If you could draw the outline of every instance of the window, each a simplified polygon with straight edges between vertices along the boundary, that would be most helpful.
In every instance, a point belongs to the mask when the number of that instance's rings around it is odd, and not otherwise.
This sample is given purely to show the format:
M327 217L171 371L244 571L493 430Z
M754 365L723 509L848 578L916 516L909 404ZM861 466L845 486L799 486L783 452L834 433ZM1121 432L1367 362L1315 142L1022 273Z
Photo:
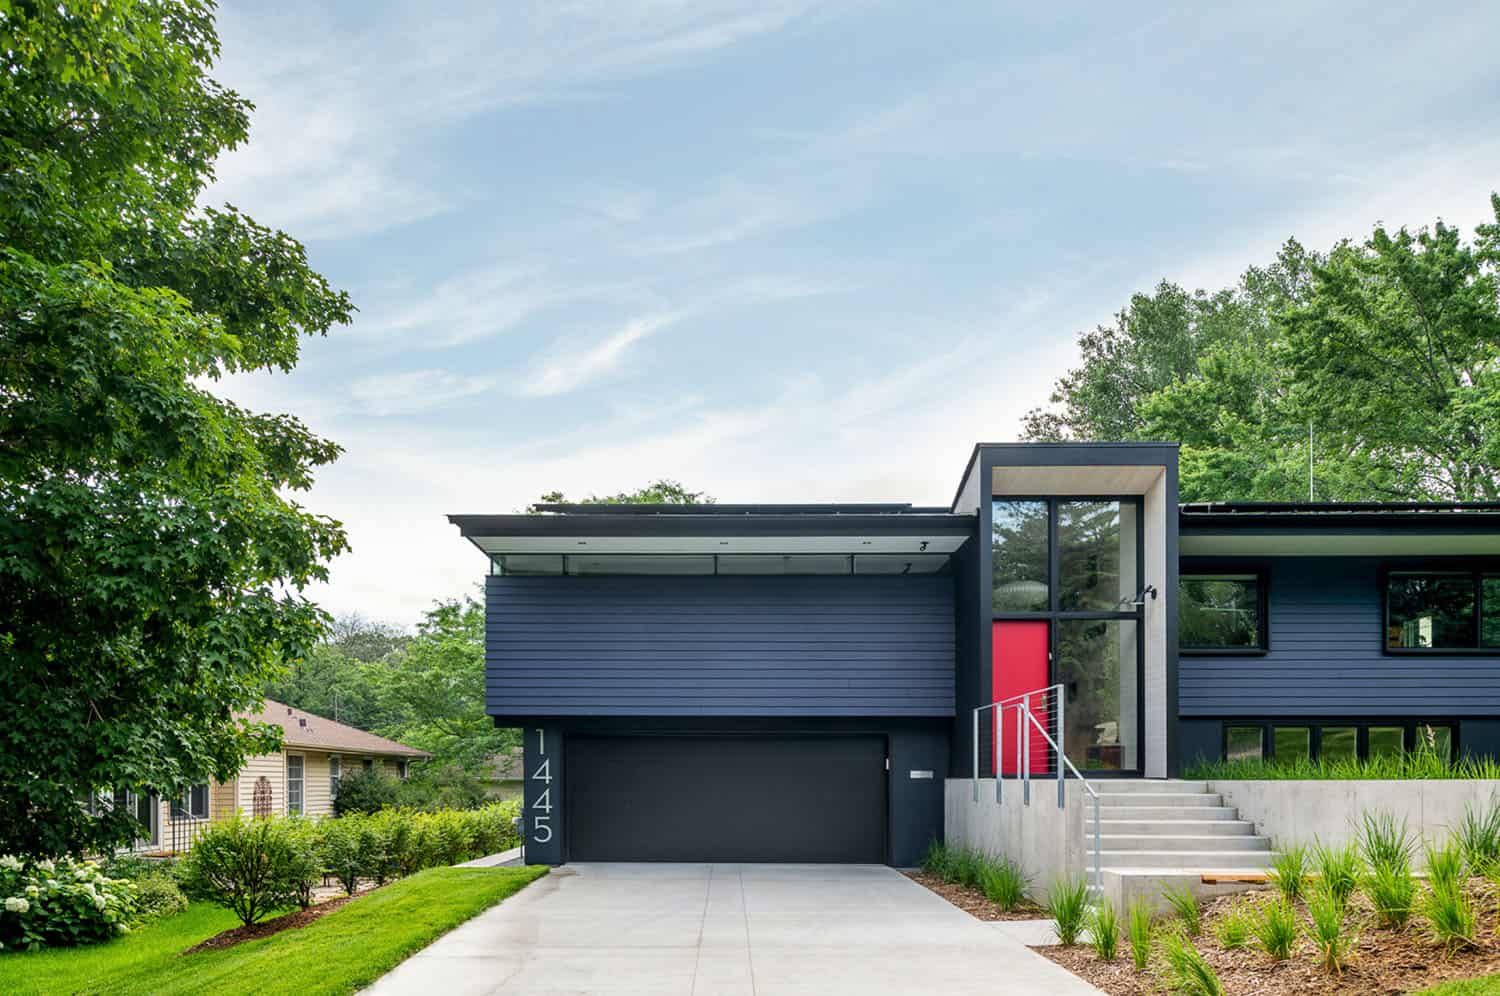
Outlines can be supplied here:
M1500 650L1500 571L1455 570L1391 571L1386 578L1386 645L1388 650L1399 651L1419 650L1450 651Z
M1112 501L1059 501L1057 505L1059 562L1059 606L1062 611L1119 611L1128 607L1136 593L1135 534L1135 504Z
M1049 521L1048 502L996 500L992 504L992 548L993 610L999 612L1023 612L1046 611L1050 608L1049 567Z
M1358 729L1351 726L1328 726L1321 729L1319 757L1324 760L1356 760L1358 756Z
M1386 755L1400 755L1404 749L1404 728L1397 726L1371 726L1368 731L1368 737L1367 756L1371 758Z
M1264 731L1262 727L1241 727L1231 726L1226 729L1226 759L1230 761L1257 761L1262 759L1264 754Z
M373 770L373 759L367 757L362 759L362 769L367 772Z
M1255 573L1185 574L1179 580L1179 647L1183 651L1242 652L1267 650L1263 576Z
M304 813L304 757L300 754L286 754L286 779L287 785L286 792L288 813Z
M335 754L329 756L329 778L330 798L337 798L341 780L341 756Z
M1485 648L1500 648L1500 575L1485 575L1481 583L1480 601L1481 611L1481 646Z
M182 797L172 801L171 810L171 818L175 820L186 819L206 819L208 815L208 785L205 783L191 786L187 793Z
M1061 619L1056 621L1056 680L1062 684L1065 704L1064 753L1085 770L1134 770L1138 765L1137 736L1138 673L1135 664L1137 660L1137 622L1132 619Z
M405 780L408 776L408 761L404 759L401 759L396 762L398 777Z
M1311 727L1290 727L1276 726L1273 732L1273 760L1277 763L1288 763L1300 760L1308 760L1311 756Z

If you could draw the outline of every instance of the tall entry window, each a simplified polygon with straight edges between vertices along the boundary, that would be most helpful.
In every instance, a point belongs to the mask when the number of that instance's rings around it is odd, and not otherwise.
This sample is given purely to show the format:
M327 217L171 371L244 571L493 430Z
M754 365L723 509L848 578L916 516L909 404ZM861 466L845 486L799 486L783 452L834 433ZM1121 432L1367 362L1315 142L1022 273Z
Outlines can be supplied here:
M1101 771L1140 769L1141 665L1141 606L1136 602L1142 586L1140 502L1134 498L1037 498L997 498L992 502L991 551L993 638L1003 642L1014 629L1000 625L1001 621L1036 620L1046 621L1049 683L1062 685L1064 752L1079 769ZM1010 660L1006 647L993 649L996 661Z

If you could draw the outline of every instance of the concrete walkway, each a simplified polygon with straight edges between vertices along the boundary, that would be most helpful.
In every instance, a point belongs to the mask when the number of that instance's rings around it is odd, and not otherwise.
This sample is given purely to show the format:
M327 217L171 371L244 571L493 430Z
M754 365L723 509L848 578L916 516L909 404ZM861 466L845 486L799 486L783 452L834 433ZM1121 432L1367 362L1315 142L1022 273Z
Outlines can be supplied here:
M890 868L876 866L579 864L561 868L417 954L367 990L377 996L478 996L482 994L655 994L659 996L813 996L911 994L1094 994L1098 991L985 922L980 922Z

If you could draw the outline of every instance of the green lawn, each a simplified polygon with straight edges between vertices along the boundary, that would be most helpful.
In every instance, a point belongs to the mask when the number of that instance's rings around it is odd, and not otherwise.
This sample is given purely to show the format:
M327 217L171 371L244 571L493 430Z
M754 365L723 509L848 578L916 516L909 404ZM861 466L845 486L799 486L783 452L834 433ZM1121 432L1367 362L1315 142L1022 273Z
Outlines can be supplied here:
M389 885L304 927L226 949L183 956L179 952L238 923L229 913L207 904L195 902L185 913L158 922L115 941L92 947L0 955L0 994L47 993L171 994L180 993L250 994L271 993L304 994L349 993L367 985L442 934L521 889L547 871L544 867L485 869L451 868L429 869Z
M1417 996L1500 996L1500 975L1492 975L1464 981L1445 983L1415 995Z

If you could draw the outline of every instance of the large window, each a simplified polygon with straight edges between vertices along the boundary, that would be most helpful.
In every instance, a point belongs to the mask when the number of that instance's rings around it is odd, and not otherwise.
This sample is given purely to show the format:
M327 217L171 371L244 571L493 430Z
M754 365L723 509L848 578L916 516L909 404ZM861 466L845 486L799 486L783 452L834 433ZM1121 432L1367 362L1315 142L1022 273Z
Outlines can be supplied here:
M1179 648L1191 652L1262 652L1267 649L1265 607L1265 581L1259 573L1182 573L1179 583Z
M286 754L287 809L289 813L302 813L304 809L304 757L300 754Z
M192 786L183 798L173 801L171 815L174 820L190 818L195 819L206 819L209 814L209 786L205 783Z
M1135 770L1138 765L1138 715L1137 622L1133 619L1059 619L1055 622L1057 654L1056 681L1063 685L1065 753L1078 767L1090 770Z
M1135 535L1135 504L1107 501L1059 501L1057 505L1058 567L1059 608L1063 611L1119 611L1128 607L1136 592Z
M1274 763L1290 763L1311 758L1327 761L1366 759L1426 750L1445 760L1454 759L1455 727L1452 722L1343 720L1316 721L1252 719L1229 721L1224 726L1224 755L1227 760L1262 760Z
M1389 650L1475 651L1500 649L1500 572L1464 570L1396 571L1386 575L1386 645Z
M1047 611L1050 606L1049 569L1049 510L1047 501L998 501L993 502L992 547L993 607L996 612L1026 612Z

